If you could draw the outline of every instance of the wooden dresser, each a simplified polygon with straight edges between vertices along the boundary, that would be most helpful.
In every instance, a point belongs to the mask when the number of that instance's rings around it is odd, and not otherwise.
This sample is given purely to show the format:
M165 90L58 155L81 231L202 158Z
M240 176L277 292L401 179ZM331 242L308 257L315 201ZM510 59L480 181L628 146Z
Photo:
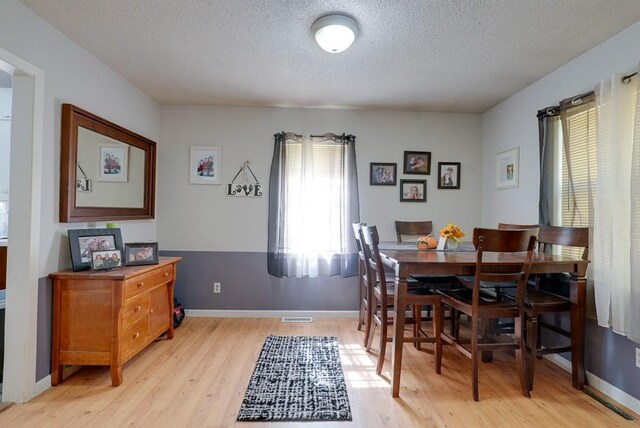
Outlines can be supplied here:
M159 265L134 266L105 271L57 272L49 275L53 280L52 386L62 382L64 365L110 365L112 386L119 386L123 381L122 365L160 336L166 333L169 340L173 338L173 294L177 263L182 259L178 257L160 257Z

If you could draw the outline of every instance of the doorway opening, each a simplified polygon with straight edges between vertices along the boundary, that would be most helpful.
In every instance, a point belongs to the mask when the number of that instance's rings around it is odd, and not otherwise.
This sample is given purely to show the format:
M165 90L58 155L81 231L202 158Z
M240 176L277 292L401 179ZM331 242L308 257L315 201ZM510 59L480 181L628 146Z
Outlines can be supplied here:
M9 177L10 165L11 123L12 95L12 75L4 71L0 70L0 398L2 392L3 368L5 349L4 331L5 327L6 289L7 254L8 234Z

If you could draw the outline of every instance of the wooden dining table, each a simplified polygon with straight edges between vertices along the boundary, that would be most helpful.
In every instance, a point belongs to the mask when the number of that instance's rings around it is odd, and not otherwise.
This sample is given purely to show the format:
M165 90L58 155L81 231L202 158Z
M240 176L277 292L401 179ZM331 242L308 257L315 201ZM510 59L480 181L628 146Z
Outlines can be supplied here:
M395 272L394 318L392 348L392 397L399 397L403 344L403 337L405 325L405 304L407 292L407 279L410 274L432 274L473 275L476 263L476 252L467 246L458 251L417 250L414 244L380 243L379 247L383 263ZM556 273L566 273L570 275L571 356L573 388L583 389L585 382L584 350L585 342L586 284L585 278L588 262L580 258L546 253L536 253L531 268L531 274ZM484 253L483 263L488 264L522 263L522 258L516 254Z

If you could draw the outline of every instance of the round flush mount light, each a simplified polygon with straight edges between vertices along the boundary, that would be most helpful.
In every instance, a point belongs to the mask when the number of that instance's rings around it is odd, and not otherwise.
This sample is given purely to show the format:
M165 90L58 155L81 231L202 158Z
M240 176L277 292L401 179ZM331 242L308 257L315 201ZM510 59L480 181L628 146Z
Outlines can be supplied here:
M311 27L311 31L318 45L324 50L331 53L337 53L342 52L351 46L358 34L359 30L358 26L355 20L347 16L334 14L324 16L316 20Z

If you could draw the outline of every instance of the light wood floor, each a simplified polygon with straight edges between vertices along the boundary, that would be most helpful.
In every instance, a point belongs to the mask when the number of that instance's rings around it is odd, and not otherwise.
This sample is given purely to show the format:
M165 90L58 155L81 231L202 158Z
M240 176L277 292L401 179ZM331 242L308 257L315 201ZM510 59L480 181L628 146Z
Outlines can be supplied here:
M493 364L480 364L480 403L471 400L470 361L445 346L442 375L435 375L430 344L426 351L418 352L410 345L406 345L399 399L391 399L388 380L375 375L375 355L367 354L361 345L362 333L356 330L356 320L318 320L310 324L283 324L276 319L187 318L172 341L159 340L124 366L124 384L112 389L108 369L91 367L81 369L58 386L50 389L27 404L14 406L0 414L0 427L202 427L244 426L297 427L298 423L237 423L235 419L264 338L269 334L292 335L336 335L339 339L340 349L353 415L353 423L314 423L307 426L366 427L426 427L435 426L458 427L590 427L639 426L623 419L583 393L572 389L569 375L545 360L537 365L536 383L531 399L521 397L513 358L498 353ZM390 364L388 360L383 373L388 376Z

